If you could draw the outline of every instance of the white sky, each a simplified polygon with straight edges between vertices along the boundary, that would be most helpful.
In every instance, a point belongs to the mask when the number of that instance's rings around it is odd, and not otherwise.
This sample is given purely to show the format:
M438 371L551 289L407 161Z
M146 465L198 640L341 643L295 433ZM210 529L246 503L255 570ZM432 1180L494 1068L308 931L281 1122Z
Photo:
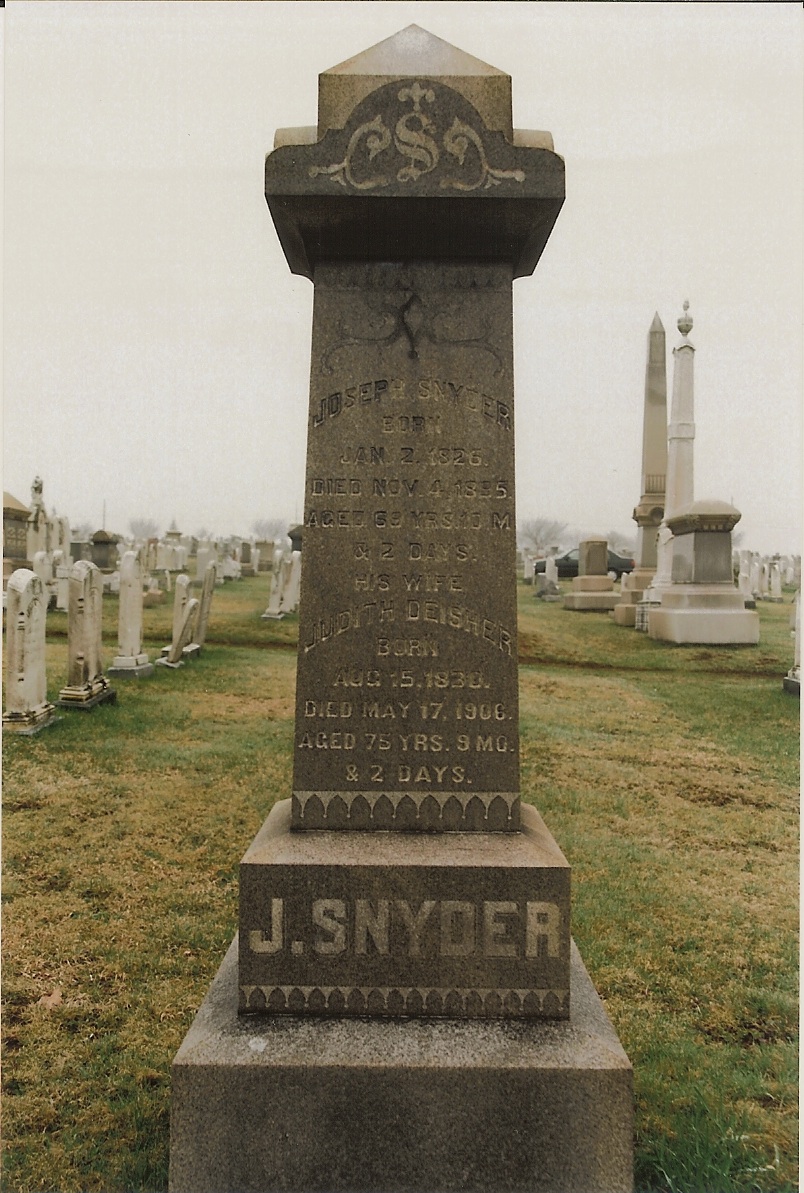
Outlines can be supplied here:
M106 528L126 532L131 517L151 517L163 527L246 534L257 517L300 518L302 513L312 284L288 273L263 196L263 161L277 127L316 123L317 75L413 22L513 76L514 126L550 130L567 167L567 199L534 277L515 282L518 517L553 517L590 532L635 531L630 514L639 497L646 333L657 310L668 332L668 391L682 300L689 298L696 352L696 496L732 500L742 512L743 545L766 551L800 551L802 434L802 203L804 16L795 4L308 2L12 0L5 10L4 487L27 503L34 474L42 474L47 507L99 526L106 501Z

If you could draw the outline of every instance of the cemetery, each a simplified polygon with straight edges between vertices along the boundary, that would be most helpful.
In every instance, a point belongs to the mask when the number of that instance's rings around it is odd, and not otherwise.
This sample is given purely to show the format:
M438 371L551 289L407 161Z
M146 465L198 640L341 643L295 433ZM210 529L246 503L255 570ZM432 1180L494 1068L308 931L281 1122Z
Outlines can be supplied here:
M610 532L547 529L538 552L517 531L514 440L533 399L514 372L514 278L527 287L561 221L565 167L549 132L513 128L512 77L413 25L318 75L317 127L279 128L265 162L266 225L290 273L313 283L303 520L272 537L264 522L249 536L137 528L80 530L48 506L38 474L28 504L4 494L3 905L3 1185L10 1190L163 1190L167 1193L646 1193L791 1191L797 1187L798 859L801 556L741 549L735 501L697 493L693 319L686 299L671 336L657 311L648 329L644 392L633 396L643 440L633 546L618 572ZM559 573L569 547L578 575Z
M518 582L521 781L571 863L573 934L635 1071L635 1188L784 1189L796 1187L797 1091L798 703L781 689L791 662L790 588L783 604L759 602L762 633L759 647L676 647L623 631L605 614L575 617ZM118 700L86 715L60 711L61 721L31 738L6 734L4 748L4 1188L167 1189L171 1063L229 944L238 909L238 862L276 800L290 793L298 614L262 621L271 576L263 572L216 590L202 655L189 666L118 685ZM47 693L51 701L67 680L67 613L50 610L46 650ZM153 659L171 635L172 608L162 603L143 612L143 651ZM117 648L117 599L106 596L102 612L105 659Z

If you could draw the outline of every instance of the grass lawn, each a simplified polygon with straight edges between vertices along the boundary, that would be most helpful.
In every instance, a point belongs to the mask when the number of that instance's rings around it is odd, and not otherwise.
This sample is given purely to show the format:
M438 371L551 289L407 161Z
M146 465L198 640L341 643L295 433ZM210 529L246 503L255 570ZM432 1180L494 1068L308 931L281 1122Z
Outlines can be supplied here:
M792 661L789 605L762 604L760 646L735 648L674 647L617 626L605 615L568 613L519 585L522 796L537 805L573 868L573 933L635 1070L637 1190L791 1190L797 1187L797 1066L799 702L781 690ZM297 618L264 622L268 576L228 583L216 592L203 656L177 671L160 668L150 680L117 682L118 702L85 714L73 712L32 740L5 736L3 810L3 1187L5 1193L164 1190L167 1186L170 1063L237 928L237 863L275 801L290 796ZM48 690L52 699L66 679L66 614L48 614ZM152 655L170 639L171 608L168 604L145 610L146 647ZM103 623L107 659L115 645L117 601L106 598Z

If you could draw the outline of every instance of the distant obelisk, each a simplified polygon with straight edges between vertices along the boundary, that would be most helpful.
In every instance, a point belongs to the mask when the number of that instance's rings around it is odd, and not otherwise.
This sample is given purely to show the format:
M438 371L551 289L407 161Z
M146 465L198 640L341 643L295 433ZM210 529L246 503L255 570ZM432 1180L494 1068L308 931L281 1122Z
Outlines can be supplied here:
M658 538L656 573L646 596L648 600L654 592L658 594L672 583L672 535L667 522L682 508L693 502L694 496L694 347L688 338L694 322L688 313L690 302L684 301L682 316L676 321L683 340L673 351L674 361L673 388L667 450L667 472L664 515Z
M634 626L636 622L636 606L653 580L657 564L657 545L658 531L664 515L668 441L667 414L666 347L665 330L657 312L649 328L644 399L641 491L639 503L632 515L639 526L636 555L636 567L633 573L623 575L621 601L611 614L619 625Z

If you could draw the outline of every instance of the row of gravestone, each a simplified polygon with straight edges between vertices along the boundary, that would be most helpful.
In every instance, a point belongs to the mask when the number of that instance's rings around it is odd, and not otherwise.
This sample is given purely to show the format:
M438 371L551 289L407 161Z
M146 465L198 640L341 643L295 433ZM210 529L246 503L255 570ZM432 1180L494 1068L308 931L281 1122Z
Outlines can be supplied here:
M106 675L102 663L102 616L103 576L95 564L81 559L70 570L68 612L68 678L54 706L47 698L46 661L46 618L48 595L40 577L28 568L17 569L10 577L7 590L6 705L3 715L3 729L26 735L35 734L55 720L55 707L88 711L102 703L117 700L109 678L145 677L154 669L142 647L143 584L140 558L131 550L121 560L118 637L118 651ZM216 575L216 563L207 564L200 598L189 598L190 578L183 574L176 579L171 642L156 662L173 669L200 652L205 639Z

